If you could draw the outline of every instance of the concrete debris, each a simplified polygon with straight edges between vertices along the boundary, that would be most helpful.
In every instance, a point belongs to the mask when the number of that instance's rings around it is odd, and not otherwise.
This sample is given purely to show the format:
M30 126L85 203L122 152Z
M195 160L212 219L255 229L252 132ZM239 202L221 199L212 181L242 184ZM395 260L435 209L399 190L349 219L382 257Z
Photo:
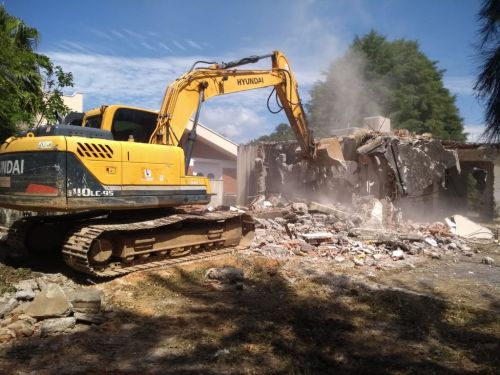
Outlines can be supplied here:
M354 265L357 266L363 266L365 265L365 261L364 263L363 259L354 258L353 261Z
M292 203L291 206L291 210L296 213L300 215L308 214L308 206L304 203Z
M100 314L83 313L79 312L74 312L74 316L77 322L82 322L88 324L100 324L104 322L105 320L104 316Z
M245 211L242 210L236 207L232 206L230 206L229 210L232 212L244 213Z
M9 299L0 303L0 317L4 317L5 316L15 309L19 304L18 300L15 298L9 298Z
M489 229L485 227L475 223L467 218L461 215L455 215L445 221L450 229L451 233L455 234L461 237L469 239L484 239L489 240L493 239L493 232Z
M212 358L215 359L219 358L220 357L224 357L229 355L230 353L231 352L227 349L221 349L214 353L214 354Z
M69 315L71 307L70 303L64 292L60 286L54 283L51 283L44 287L25 310L26 314L37 319L42 319L56 317L61 317Z
M404 253L401 249L397 249L391 253L391 257L395 260L404 259Z
M378 200L373 197L354 197L352 205L348 206L337 203L324 204L312 201L308 206L307 212L303 205L292 202L278 210L274 207L268 211L260 211L254 213L256 224L256 233L249 250L273 259L280 260L295 256L307 257L308 260L331 260L336 263L350 264L359 267L374 267L378 269L389 267L392 261L403 261L413 264L416 256L434 259L442 259L444 255L462 254L467 255L470 249L465 240L454 234L446 223L438 222L427 224L417 224L404 220L400 213L389 200L384 199Z
M63 318L55 318L43 320L41 326L41 336L43 337L45 336L61 334L75 327L76 321L75 317L65 317Z
M398 207L416 207L420 209L427 207L437 212L441 208L435 199L429 199L430 196L446 195L451 199L452 186L447 186L447 179L460 174L461 169L457 149L447 149L442 141L436 140L428 136L420 136L398 131L391 134L384 134L369 131L359 134L318 140L317 157L313 160L304 160L297 151L297 142L270 142L245 145L238 149L238 160L243 160L238 166L239 176L245 177L238 181L239 204L246 204L249 197L255 198L251 204L253 210L258 211L264 208L264 202L269 201L277 208L276 202L271 201L273 196L287 197L295 201L316 201L321 197L326 197L335 202L350 203L353 194L359 197L375 197L379 201L372 201L372 222L367 223L374 227L384 224L380 204L384 204L383 200L388 197L387 201L398 203ZM317 206L308 209L322 210L328 214L336 214L323 207ZM396 210L393 214L397 216L400 212Z
M20 316L14 321L5 328L14 333L16 338L23 337L27 337L32 336L35 330L35 326L36 320L31 318L25 315L24 316Z
M446 170L457 166L457 158L454 151L446 150L439 140L426 139L416 137L412 139L403 139L392 136L385 136L381 137L374 137L356 150L359 155L372 156L377 156L380 163L382 162L392 170L392 174L395 178L397 188L402 195L412 195L421 192L436 181L441 180L444 176Z
M40 336L49 336L72 332L80 326L92 324L102 324L105 320L103 313L103 292L95 288L75 288L76 286L72 281L59 274L43 275L39 278L26 280L14 284L16 291L11 293L5 293L0 299L0 343L6 343L23 337ZM75 326L76 322L84 323Z
M18 292L21 291L39 291L40 289L39 282L35 279L31 279L27 280L23 280L13 284L13 286Z
M236 283L244 281L244 273L242 269L233 267L223 267L221 268L212 268L207 271L205 277L210 280L215 280L224 283Z
M83 313L97 313L101 311L101 307L103 296L103 294L101 290L93 288L78 288L67 293L67 297L71 303L73 311Z
M332 233L326 232L313 232L315 233L310 233L300 234L299 236L303 239L308 243L314 245L318 245L322 243L332 243L333 241L333 237Z
M424 239L425 242L433 247L437 247L438 245L437 241L434 238L428 237Z
M33 300L35 296L35 292L33 290L29 289L25 290L21 290L17 292L16 291L15 297L17 300L24 301L29 301Z
M493 265L494 261L494 259L490 257L483 257L482 261L480 261L484 264L489 265Z

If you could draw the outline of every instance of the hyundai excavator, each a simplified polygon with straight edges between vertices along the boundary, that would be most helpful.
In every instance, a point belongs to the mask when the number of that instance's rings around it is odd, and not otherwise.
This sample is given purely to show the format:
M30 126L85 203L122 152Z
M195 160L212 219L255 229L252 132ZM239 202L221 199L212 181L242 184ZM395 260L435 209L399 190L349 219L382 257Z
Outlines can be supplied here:
M187 175L196 135L196 128L203 102L215 96L269 87L273 88L267 104L273 93L277 96L276 103L284 110L305 158L314 158L316 150L299 97L298 86L285 56L279 50L267 55L249 57L226 63L199 61L188 71L167 87L159 113L150 112L131 107L109 106L87 113L82 126L62 125L47 125L35 128L7 139L0 147L0 207L44 213L53 211L58 214L44 214L19 220L9 230L8 243L14 252L41 251L60 247L65 263L78 271L99 277L113 277L140 270L192 260L239 243L253 234L253 222L249 216L231 212L194 212L181 207L209 204L211 195L209 181L204 177ZM272 59L272 68L268 70L245 70L236 68L265 58ZM194 113L194 121L183 148L179 141Z

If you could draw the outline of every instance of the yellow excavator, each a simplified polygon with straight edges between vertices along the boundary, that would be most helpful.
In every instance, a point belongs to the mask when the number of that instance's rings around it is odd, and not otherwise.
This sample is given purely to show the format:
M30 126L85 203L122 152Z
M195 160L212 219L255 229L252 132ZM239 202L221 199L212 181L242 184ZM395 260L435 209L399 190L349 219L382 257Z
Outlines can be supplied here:
M48 125L31 129L8 139L0 147L0 207L41 212L51 211L65 214L35 216L17 221L9 230L8 243L14 251L41 251L61 247L65 262L74 269L94 276L113 277L139 270L200 258L218 249L238 244L241 239L252 235L253 221L246 215L230 212L202 213L180 207L210 203L210 186L207 178L187 175L202 103L210 97L272 86L279 105L287 116L305 158L314 158L316 150L299 97L298 86L285 56L279 50L267 55L249 57L226 63L197 61L190 70L167 87L159 113L123 106L105 106L86 114L82 126L64 125ZM272 58L272 68L268 70L243 70L236 67L256 62L265 58ZM193 126L182 149L180 141L194 113Z

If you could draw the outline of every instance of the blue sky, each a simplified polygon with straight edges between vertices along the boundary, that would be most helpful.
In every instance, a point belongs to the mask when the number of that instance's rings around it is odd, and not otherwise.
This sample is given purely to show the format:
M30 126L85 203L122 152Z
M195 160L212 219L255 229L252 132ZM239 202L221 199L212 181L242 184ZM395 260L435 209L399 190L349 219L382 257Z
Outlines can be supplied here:
M473 137L481 131L483 108L475 99L472 90L473 81L478 69L474 48L477 27L476 18L481 2L477 0L365 0L300 0L208 1L108 0L64 1L8 0L3 2L8 12L38 29L42 36L39 50L52 58L54 62L74 74L75 89L85 93L85 110L103 104L121 103L159 110L165 87L199 59L226 61L279 49L287 55L298 80L303 101L308 101L310 88L322 75L330 63L343 54L355 35L363 35L373 29L391 39L402 38L418 40L422 50L445 72L445 84L457 97L457 102L467 130ZM280 122L286 122L284 115L271 115L265 107L269 90L259 90L213 98L203 108L200 121L240 143L268 133Z

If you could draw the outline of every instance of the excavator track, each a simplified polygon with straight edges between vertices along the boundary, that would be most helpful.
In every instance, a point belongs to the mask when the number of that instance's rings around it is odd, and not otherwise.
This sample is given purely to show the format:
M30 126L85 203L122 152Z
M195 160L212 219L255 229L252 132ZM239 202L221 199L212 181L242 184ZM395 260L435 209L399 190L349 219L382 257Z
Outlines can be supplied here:
M92 224L88 222L74 226L68 233L62 249L64 261L71 267L81 272L100 278L111 278L138 271L175 265L231 252L233 248L220 248L225 246L238 245L240 238L253 235L253 222L249 216L230 212L216 212L197 215L180 213L150 220L128 222L114 222L104 221ZM242 231L235 242L235 238L226 238L220 230L211 234L209 229L205 230L207 234L205 239L201 241L169 245L149 251L146 258L143 251L132 255L130 260L125 261L116 257L111 261L105 264L96 264L92 262L91 253L95 241L107 235L111 235L115 238L120 238L120 233L129 236L134 233L141 233L154 230L171 230L180 224L195 222L202 225L217 222L224 224L229 220L241 220ZM172 256L171 250L181 252L182 256Z

